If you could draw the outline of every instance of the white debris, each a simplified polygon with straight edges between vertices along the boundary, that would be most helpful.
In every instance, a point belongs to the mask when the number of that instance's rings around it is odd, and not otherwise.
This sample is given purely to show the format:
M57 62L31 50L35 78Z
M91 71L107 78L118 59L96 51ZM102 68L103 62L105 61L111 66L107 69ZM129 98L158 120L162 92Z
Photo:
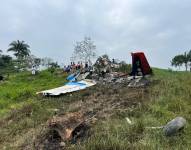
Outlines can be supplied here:
M77 82L70 82L65 85L64 86L49 90L42 91L37 93L37 94L41 94L45 96L57 96L59 95L73 92L85 89L92 86L96 85L96 82L92 80L86 80L88 79Z
M131 125L133 124L131 120L127 117L125 118L128 124Z

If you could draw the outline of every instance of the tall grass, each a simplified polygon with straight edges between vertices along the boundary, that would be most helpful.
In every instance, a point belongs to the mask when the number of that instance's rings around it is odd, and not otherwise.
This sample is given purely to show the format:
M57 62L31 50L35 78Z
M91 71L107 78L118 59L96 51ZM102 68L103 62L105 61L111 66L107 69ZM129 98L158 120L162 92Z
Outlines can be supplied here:
M150 150L157 149L165 150L173 149L171 150L180 149L191 149L191 128L190 124L191 118L191 73L185 72L170 72L166 70L154 69L154 76L152 77L153 83L148 91L149 96L149 100L145 99L145 103L134 109L123 113L124 118L119 117L111 118L102 122L97 124L94 128L92 132L92 136L87 140L74 147L74 149L89 149L94 150L98 149L107 150L116 149L114 150L123 149L146 149L144 150L152 149ZM164 125L169 121L173 119L178 116L185 117L188 123L186 127L183 132L171 137L165 137L161 129L154 129L156 130L145 128L146 127L156 127ZM129 117L134 123L130 125L126 122L125 117Z

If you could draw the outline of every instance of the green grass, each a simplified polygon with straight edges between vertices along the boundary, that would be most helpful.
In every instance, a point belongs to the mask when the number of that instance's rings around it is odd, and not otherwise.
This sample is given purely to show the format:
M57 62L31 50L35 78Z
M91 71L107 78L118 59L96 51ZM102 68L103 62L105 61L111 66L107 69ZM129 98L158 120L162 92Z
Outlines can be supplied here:
M154 69L154 74L155 74L152 78L153 82L152 86L148 89L149 100L139 106L132 111L124 113L120 117L110 118L97 124L93 130L93 135L87 140L74 147L74 149L88 149L96 150L98 149L107 150L116 149L114 150L123 149L121 150L130 149L146 149L144 150L152 149L150 150L157 149L165 150L173 149L171 150L191 149L191 128L190 124L191 118L191 73L187 72L170 72L166 70ZM172 137L165 137L161 129L147 129L146 127L160 126L164 125L169 121L173 119L178 116L185 117L188 123L183 133L178 134ZM130 125L126 122L125 117L129 117L135 123L132 125Z
M96 150L100 149L104 150L119 149L157 149L162 150L191 149L191 128L190 124L191 120L191 72L175 72L159 69L154 69L154 75L151 79L154 81L147 91L148 96L145 96L145 101L133 109L126 110L122 112L117 112L109 118L105 120L98 121L97 124L92 127L90 137L76 145L69 145L70 149L87 149ZM0 83L0 118L1 116L0 125L0 149L23 149L16 146L25 144L32 147L31 139L33 139L36 134L41 132L41 128L46 121L56 113L52 110L56 108L64 110L63 105L67 108L67 104L69 104L71 100L78 100L78 97L83 97L83 95L79 93L72 96L68 95L58 98L45 98L37 96L35 92L56 87L64 84L66 75L60 73L52 74L47 71L43 71L35 77L26 72L13 75L11 75L9 79L3 83ZM187 121L187 125L183 133L170 137L165 137L162 130L158 129L153 130L145 128L147 127L164 125L177 116L185 117ZM133 121L134 125L129 125L125 119L126 116Z
M62 101L58 99L57 100L53 100L49 98L45 98L36 95L36 92L47 89L53 88L64 85L66 76L66 74L64 74L59 71L57 73L53 74L47 71L42 71L37 75L33 76L30 72L25 72L12 75L5 81L0 84L0 136L1 134L0 141L0 150L4 147L9 147L6 149L13 149L13 147L19 145L19 141L20 139L22 144L25 139L25 135L30 137L27 138L30 139L34 136L30 134L31 130L36 129L38 130L42 123L45 123L49 118L55 114L54 109L59 108Z
M39 74L35 76L31 75L31 73L29 72L25 72L13 75L10 76L9 79L2 83L0 83L0 116L2 116L7 113L10 109L19 108L23 105L34 99L36 99L36 92L47 89L52 88L63 85L65 82L65 78L66 76L61 74L59 75L52 74L47 71L44 71Z

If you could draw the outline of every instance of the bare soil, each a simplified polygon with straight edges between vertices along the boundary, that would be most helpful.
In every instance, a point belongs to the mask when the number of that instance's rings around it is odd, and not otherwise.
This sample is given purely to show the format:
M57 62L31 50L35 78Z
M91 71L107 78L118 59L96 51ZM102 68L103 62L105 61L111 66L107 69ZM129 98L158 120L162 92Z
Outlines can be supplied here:
M71 101L64 105L62 109L60 109L56 116L47 121L47 130L42 134L37 137L35 144L35 149L61 149L67 145L71 143L75 143L83 139L84 140L93 134L92 132L89 132L94 125L100 121L111 117L116 115L116 114L124 111L133 109L145 102L148 98L148 92L147 87L135 88L128 88L127 86L118 84L119 85L106 85L100 84L85 90L71 95ZM81 96L76 96L77 93Z

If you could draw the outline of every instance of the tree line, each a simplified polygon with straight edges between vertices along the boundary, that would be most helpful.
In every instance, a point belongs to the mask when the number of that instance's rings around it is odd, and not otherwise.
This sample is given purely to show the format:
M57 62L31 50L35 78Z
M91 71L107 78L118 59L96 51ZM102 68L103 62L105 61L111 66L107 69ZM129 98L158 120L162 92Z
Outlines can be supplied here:
M46 69L48 68L52 73L56 68L60 68L60 67L57 62L54 62L51 58L45 57L46 58L41 58L34 56L31 52L30 46L24 41L17 40L10 43L8 49L6 50L8 53L12 53L15 57L11 57L10 55L5 54L4 55L2 50L0 50L0 75L2 74L9 73L17 71L17 72L21 71L34 69L38 70L41 66ZM84 63L89 62L87 63L91 63L91 60L96 57L96 46L90 37L84 37L83 41L77 42L74 46L74 50L73 54L71 58L71 61L79 61Z
M2 50L0 50L0 75L7 74L5 73L18 72L28 70L32 71L32 75L33 73L33 69L38 70L42 65L43 69L48 69L51 73L55 71L56 68L60 68L60 67L57 62L55 62L50 58L46 57L44 58L40 58L35 56L31 53L31 49L29 45L24 41L17 40L10 43L6 52L14 54L10 56L10 55L5 54L4 55ZM78 63L88 64L88 66L92 66L95 59L105 58L110 61L108 56L106 55L105 55L98 57L97 56L96 46L94 42L90 37L84 37L84 39L80 41L77 41L74 45L74 50L71 58L71 64L80 64ZM120 70L124 72L125 71L126 73L129 69L131 67L124 62L119 62L121 63L113 63L116 64L120 64ZM64 68L70 66L71 68L70 63L68 65L64 65ZM111 61L114 62L115 58Z
M179 68L183 66L184 65L185 66L185 70L188 71L189 68L191 72L191 50L188 52L184 52L184 54L177 55L172 59L171 64L172 66L179 67Z
M32 69L39 69L40 66L42 66L46 68L55 68L60 66L50 58L47 57L43 58L36 57L35 55L31 54L30 46L24 41L17 40L10 43L8 48L6 51L9 53L11 53L15 56L13 57L7 54L3 54L3 50L0 50L0 74L4 74L14 72L22 71Z

